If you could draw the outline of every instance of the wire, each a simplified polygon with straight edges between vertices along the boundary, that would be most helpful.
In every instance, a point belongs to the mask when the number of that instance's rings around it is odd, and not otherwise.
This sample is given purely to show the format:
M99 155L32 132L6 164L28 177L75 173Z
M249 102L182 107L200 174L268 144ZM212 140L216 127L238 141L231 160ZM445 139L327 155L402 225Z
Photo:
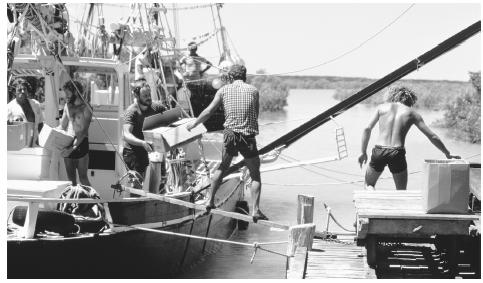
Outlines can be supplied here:
M326 61L316 65L297 70L293 71L286 72L274 74L247 74L247 76L269 76L284 75L302 72L320 67L336 61L350 54L364 46L367 43L376 37L395 23L412 8L415 4L411 4L411 5L392 21L380 30L357 46L332 59Z
M290 74L297 73L317 68L328 64L336 61L352 53L361 48L370 41L372 40L384 31L394 24L416 4L412 4L407 8L399 15L393 20L373 35L361 43L357 46L345 52L340 55L316 65L297 70L280 73L270 74L247 74L247 76L278 76ZM210 65L222 71L224 71L216 66ZM197 81L206 80L206 79L195 80ZM187 82L196 82L194 80Z

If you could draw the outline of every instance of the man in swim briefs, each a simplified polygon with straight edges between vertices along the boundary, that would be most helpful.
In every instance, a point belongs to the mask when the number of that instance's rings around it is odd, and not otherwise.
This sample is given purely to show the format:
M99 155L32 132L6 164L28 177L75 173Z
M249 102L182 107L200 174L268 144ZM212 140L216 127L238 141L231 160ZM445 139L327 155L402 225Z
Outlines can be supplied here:
M74 140L73 144L65 148L62 152L68 178L72 183L73 186L77 185L76 171L79 176L79 180L82 185L91 186L88 178L89 150L88 131L92 117L92 113L85 99L80 97L84 94L84 89L82 85L79 81L69 81L64 84L63 89L65 93L67 102L64 107L64 111L58 127L61 129L74 134Z
M430 140L432 144L445 154L446 158L451 159L451 158L460 159L459 156L451 155L441 140L425 123L420 114L415 111L412 107L416 102L417 98L413 91L403 86L398 86L389 88L387 102L378 106L369 124L363 131L361 153L358 159L361 168L368 158L366 152L372 129L378 121L379 123L379 136L376 144L372 152L372 156L366 171L365 178L365 182L366 188L374 190L374 186L387 164L393 176L397 190L406 190L408 177L407 166L405 155L406 153L404 145L406 136L411 126L414 125Z

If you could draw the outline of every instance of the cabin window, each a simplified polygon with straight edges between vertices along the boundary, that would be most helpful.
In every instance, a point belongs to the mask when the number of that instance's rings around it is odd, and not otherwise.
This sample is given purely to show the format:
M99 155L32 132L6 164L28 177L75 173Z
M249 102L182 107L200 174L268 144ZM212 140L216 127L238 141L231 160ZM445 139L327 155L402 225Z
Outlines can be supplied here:
M119 85L117 75L115 72L77 72L76 77L82 81L86 89L85 90L86 94L89 99L90 103L94 106L107 105L118 105L119 101Z

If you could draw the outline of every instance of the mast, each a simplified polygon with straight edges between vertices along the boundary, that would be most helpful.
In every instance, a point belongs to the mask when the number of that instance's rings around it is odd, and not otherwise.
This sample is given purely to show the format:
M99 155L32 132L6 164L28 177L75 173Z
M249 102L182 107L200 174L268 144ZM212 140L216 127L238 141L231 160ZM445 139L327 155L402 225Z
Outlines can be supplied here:
M333 118L337 116L386 87L447 52L458 46L463 42L471 37L481 31L481 20L470 26L442 42L432 49L380 79L353 95L320 114L259 150L260 155L267 153L281 146L287 147L310 132L329 121ZM233 173L244 165L244 159L228 169L226 175Z
M226 33L225 28L222 23L221 19L220 10L221 9L223 4L219 3L216 4L217 10L217 14L219 22L220 28L220 35L222 40L223 52L222 58L223 56L225 61L228 58L232 59L231 58L230 50L229 50L226 37Z

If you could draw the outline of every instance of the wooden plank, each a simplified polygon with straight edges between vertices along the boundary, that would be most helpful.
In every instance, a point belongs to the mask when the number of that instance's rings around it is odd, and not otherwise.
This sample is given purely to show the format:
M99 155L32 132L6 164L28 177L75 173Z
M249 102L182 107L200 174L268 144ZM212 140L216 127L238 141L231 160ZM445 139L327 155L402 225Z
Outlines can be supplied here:
M135 189L128 187L122 187L127 191L131 193L155 199L169 203L178 205L193 209L206 211L206 205L197 204L173 198L166 196L149 193L143 190ZM223 216L254 223L253 217L246 215L238 213L225 211L218 209L211 209L210 213ZM262 225L275 228L286 230L290 228L288 225L281 224L274 222L263 220L259 220L255 223Z
M305 277L307 254L308 252L306 247L299 247L296 251L294 257L292 257L288 258L288 267L286 277L288 279L304 279Z
M477 220L479 216L471 214L438 214L416 213L413 211L403 210L398 213L397 211L378 210L372 209L358 209L356 212L359 218L365 218L390 219L419 219L442 220Z
M302 195L298 195L298 199L297 220L297 224L313 223L314 207L314 197L312 196Z
M287 256L291 257L295 255L295 252L298 247L306 247L308 251L312 249L313 238L315 231L315 224L310 223L306 224L302 224L289 227L289 235L287 249Z
M375 278L375 272L365 264L365 253L363 248L354 245L350 245L334 242L329 242L321 240L314 240L314 249L308 252L308 255L305 279L339 278L360 279Z
M39 203L35 202L29 202L28 205L28 209L26 215L25 222L23 228L23 235L25 238L30 239L34 237L35 235L35 231L37 218L39 207Z
M424 237L434 235L468 235L468 231L471 221L469 220L464 221L460 220L448 220L426 219L370 219L367 234L372 234L380 236L387 235L397 235L401 237Z

